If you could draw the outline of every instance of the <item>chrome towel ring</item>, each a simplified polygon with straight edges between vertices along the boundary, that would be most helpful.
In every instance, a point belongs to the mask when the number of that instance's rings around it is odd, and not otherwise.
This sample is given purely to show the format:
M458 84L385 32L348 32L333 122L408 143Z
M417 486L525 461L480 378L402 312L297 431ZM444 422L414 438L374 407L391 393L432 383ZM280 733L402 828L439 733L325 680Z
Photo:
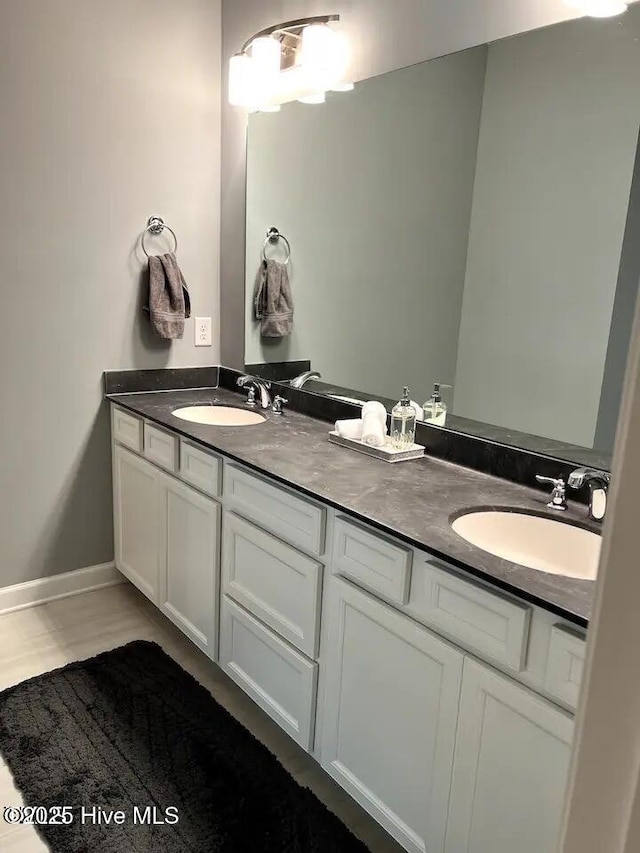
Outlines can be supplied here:
M262 255L264 261L267 261L266 251L269 244L276 245L281 240L285 243L287 254L283 264L287 265L289 262L291 254L291 249L290 244L286 237L282 234L279 231L276 227L270 227L267 233L267 236L263 244Z
M146 256L150 257L145 245L145 238L148 234L157 235L161 234L165 229L169 231L173 238L174 242L173 254L177 253L178 242L175 232L169 226L165 224L162 218L158 216L151 216L148 221L142 235L141 242L142 248Z

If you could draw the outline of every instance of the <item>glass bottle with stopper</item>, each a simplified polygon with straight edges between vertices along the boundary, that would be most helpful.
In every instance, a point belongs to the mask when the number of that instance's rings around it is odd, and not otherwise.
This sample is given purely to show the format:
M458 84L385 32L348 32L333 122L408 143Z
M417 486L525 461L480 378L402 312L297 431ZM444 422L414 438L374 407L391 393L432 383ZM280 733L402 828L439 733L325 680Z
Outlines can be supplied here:
M402 397L393 409L391 413L391 424L390 437L392 446L397 449L406 449L415 443L416 413L410 399L409 388L404 386Z
M445 426L446 421L447 409L446 404L442 401L441 388L450 388L450 385L443 385L440 383L434 383L434 390L432 395L423 405L424 421L433 424L440 426Z

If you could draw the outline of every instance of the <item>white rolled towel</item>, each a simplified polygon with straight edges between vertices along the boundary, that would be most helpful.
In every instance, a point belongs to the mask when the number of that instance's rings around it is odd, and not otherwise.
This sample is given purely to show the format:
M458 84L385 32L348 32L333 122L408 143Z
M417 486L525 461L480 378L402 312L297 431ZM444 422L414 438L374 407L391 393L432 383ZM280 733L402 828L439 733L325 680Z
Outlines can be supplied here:
M363 421L367 415L375 415L382 425L384 430L386 431L387 412L383 404L377 401L367 401L362 408L362 416Z
M363 423L362 419L347 419L343 420L339 420L335 422L335 431L342 437L358 440L362 440L363 428Z
M374 411L365 415L364 412L362 421L363 425L362 434L362 442L370 446L379 447L385 445L386 427L386 411L385 414L385 422L381 421L377 413Z

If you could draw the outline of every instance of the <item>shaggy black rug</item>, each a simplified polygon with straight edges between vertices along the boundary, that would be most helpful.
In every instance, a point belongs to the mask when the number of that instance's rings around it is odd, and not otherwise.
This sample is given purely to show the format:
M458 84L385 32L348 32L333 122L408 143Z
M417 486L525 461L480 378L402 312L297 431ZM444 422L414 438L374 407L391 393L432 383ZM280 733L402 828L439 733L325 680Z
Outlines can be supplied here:
M5 814L9 821L31 816L54 853L366 853L366 847L307 789L300 787L270 752L213 699L211 695L154 643L138 641L24 682L0 693L0 748L28 805L44 807L29 815Z

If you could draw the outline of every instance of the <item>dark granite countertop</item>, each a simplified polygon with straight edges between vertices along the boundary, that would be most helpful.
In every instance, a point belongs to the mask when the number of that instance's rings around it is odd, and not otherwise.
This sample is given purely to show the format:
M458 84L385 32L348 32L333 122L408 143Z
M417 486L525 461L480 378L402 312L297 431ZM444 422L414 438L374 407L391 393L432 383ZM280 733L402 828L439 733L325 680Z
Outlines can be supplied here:
M584 627L590 619L595 583L535 571L496 557L468 543L453 531L449 521L463 511L474 508L513 508L557 518L546 506L545 494L537 490L431 457L404 463L390 464L329 443L327 436L330 424L290 410L281 417L260 409L267 421L259 425L240 427L214 427L191 423L174 417L171 411L182 406L215 403L244 407L244 396L221 388L106 395L109 400L272 478L355 516L478 577ZM577 504L561 516L563 521L578 523L597 531L599 526L586 524L585 507Z

